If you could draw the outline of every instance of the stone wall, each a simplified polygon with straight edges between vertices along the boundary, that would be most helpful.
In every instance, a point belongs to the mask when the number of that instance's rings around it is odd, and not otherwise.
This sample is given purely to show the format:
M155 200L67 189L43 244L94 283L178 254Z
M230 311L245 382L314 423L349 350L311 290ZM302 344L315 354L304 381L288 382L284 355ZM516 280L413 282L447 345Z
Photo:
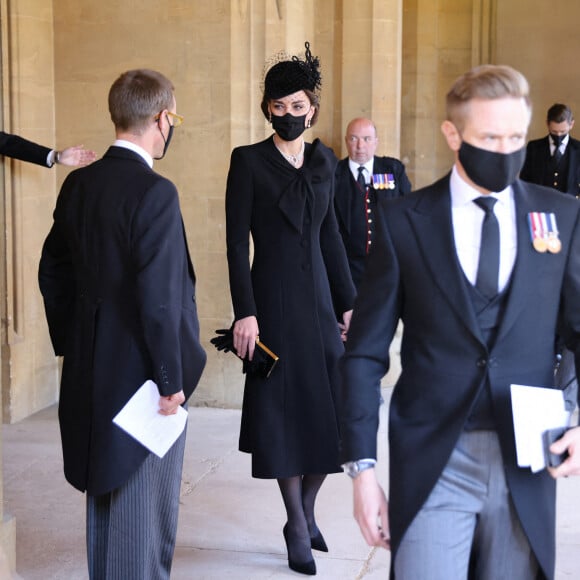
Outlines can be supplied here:
M158 1L142 0L136 21L133 4L104 0L98 3L58 0L54 8L56 118L58 139L79 140L102 153L114 137L106 106L107 89L119 73L129 68L144 67L155 68L165 73L175 84L178 111L186 121L176 132L167 159L156 163L156 169L174 181L180 193L186 230L198 279L198 304L203 339L208 351L208 365L192 403L239 407L243 390L239 361L213 350L209 341L214 329L231 325L232 311L229 297L225 245L224 193L231 148L263 139L271 132L259 108L262 75L265 59L282 49L292 53L304 50L304 41L309 39L313 53L321 58L323 73L322 109L320 119L308 138L319 137L343 155L342 135L349 118L363 114L374 115L382 133L385 150L398 150L399 57L400 0L388 1L265 1L167 2L160 11Z

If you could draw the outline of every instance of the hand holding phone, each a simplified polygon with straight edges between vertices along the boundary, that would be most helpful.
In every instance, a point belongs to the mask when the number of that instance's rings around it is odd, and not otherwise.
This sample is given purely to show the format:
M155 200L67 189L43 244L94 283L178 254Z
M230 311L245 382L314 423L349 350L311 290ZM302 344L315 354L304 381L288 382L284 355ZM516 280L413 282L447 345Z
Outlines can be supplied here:
M561 438L568 429L567 427L559 427L542 432L543 446L544 454L546 465L550 467L557 467L567 459L569 455L567 450L560 454L555 454L550 451L550 446L557 440Z

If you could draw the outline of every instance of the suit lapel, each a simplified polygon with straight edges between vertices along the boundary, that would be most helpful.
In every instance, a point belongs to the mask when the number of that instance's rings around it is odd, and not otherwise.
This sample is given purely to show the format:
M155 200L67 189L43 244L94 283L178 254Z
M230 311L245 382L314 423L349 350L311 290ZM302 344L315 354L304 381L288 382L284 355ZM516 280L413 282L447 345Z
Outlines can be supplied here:
M413 229L425 263L430 272L435 284L447 299L452 309L456 311L468 330L479 340L483 342L483 338L476 318L474 308L466 286L465 277L457 256L455 245L451 215L451 206L448 175L436 183L427 195L422 196L416 206L408 210L408 216Z
M517 254L510 282L509 294L504 314L498 332L497 341L501 340L511 328L519 315L525 310L530 290L534 285L535 268L531 262L534 252L531 241L528 223L528 213L536 211L549 211L547 207L539 207L531 197L523 181L517 180L513 185L515 205L517 241Z

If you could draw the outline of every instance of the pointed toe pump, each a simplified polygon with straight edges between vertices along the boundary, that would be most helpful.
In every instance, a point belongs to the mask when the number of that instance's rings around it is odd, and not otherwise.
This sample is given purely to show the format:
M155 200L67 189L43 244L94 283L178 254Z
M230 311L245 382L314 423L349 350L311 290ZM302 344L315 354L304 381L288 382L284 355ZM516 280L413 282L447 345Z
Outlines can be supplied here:
M290 556L289 543L288 537L287 524L283 528L283 534L285 541L287 549L288 555L288 565L290 569L298 573L306 575L316 575L316 564L314 559L309 560L302 562L297 561Z

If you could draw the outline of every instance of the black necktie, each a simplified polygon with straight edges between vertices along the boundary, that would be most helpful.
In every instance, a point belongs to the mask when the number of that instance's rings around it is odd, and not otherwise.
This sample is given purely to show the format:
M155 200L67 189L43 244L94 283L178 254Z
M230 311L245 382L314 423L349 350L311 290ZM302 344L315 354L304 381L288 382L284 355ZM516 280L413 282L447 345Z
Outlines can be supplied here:
M562 151L561 153L559 144L556 144L555 149L553 155L553 159L556 164L558 164L560 161L562 157Z
M482 225L480 251L476 282L475 286L486 298L491 299L498 293L498 286L500 250L499 225L497 219L493 211L493 207L497 200L496 198L487 196L475 199L474 202L486 213Z
M366 183L364 175L364 166L359 166L358 169L358 173L357 182L363 192L366 188Z

